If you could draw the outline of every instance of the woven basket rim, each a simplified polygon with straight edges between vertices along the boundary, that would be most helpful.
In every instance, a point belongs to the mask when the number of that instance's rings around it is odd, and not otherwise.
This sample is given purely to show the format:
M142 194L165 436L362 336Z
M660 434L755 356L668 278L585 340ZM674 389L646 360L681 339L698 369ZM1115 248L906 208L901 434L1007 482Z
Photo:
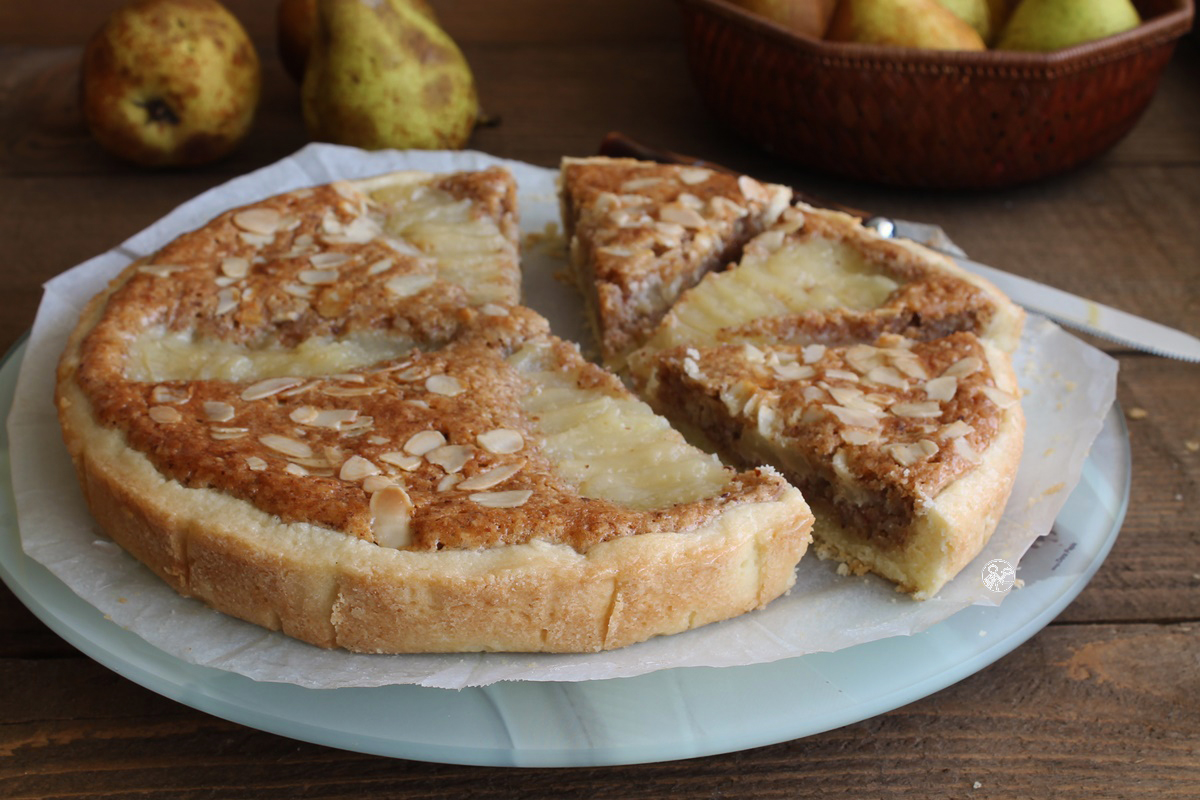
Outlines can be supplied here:
M1052 78L1084 70L1174 41L1191 29L1194 13L1193 0L1171 0L1173 9L1149 19L1136 28L1102 39L1047 53L993 50L979 51L941 51L821 40L799 34L726 0L676 0L682 6L691 6L722 17L753 34L771 39L803 56L819 61L823 67L888 72L982 75L992 78Z

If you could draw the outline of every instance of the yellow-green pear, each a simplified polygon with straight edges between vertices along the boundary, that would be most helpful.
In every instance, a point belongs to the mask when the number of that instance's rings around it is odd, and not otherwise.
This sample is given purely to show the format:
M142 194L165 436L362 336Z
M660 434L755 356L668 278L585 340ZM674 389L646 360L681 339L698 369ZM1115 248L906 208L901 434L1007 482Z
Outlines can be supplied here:
M830 40L942 50L982 50L986 47L981 36L969 25L935 0L841 0L833 16L826 38Z
M468 63L450 36L427 14L407 0L317 0L317 29L306 62L301 94L304 120L313 139L372 149L458 149L464 147L478 118L478 103L474 79Z
M953 13L973 28L986 43L992 37L991 14L988 4L988 0L937 0L941 5Z
M823 37L837 0L732 0L736 4L797 33L814 38Z
M997 49L1036 51L1053 51L1112 35L1134 28L1141 23L1140 16L1130 0L1021 0L1013 11L996 45Z

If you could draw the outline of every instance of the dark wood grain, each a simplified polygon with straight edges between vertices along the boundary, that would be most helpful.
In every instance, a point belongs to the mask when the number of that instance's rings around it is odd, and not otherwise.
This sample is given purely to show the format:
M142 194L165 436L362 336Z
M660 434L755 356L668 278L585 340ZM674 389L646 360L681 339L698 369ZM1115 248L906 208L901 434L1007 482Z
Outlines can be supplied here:
M1120 360L1118 399L1126 413L1134 467L1128 514L1110 556L1086 589L1051 625L1001 661L946 690L880 717L801 740L675 763L557 770L507 770L397 761L321 747L242 727L158 696L86 659L47 628L0 586L0 797L209 798L476 797L480 798L789 797L1045 798L1200 797L1200 368L1094 341ZM877 213L938 223L978 259L1200 335L1200 102L1200 37L1184 39L1150 108L1134 131L1105 157L1066 175L1000 192L920 192L846 181L794 168L748 147L712 121L690 84L672 3L444 0L435 7L475 67L485 108L497 121L474 134L472 148L552 167L562 155L590 154L611 129ZM159 172L133 168L105 154L86 134L76 101L81 44L119 0L5 0L0 12L0 349L18 340L34 318L42 282L125 239L201 191L289 154L306 143L297 90L274 55L274 2L229 0L258 45L264 67L264 98L251 136L229 160L201 169Z

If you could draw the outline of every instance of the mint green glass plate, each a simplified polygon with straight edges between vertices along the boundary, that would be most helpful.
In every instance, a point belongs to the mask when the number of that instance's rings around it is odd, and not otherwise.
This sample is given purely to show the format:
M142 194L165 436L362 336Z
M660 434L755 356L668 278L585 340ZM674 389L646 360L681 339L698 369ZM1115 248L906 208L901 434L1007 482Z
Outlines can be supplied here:
M80 651L139 685L204 712L268 732L356 752L427 761L492 766L587 766L654 762L723 753L795 739L867 719L932 694L986 667L1033 636L1074 599L1105 559L1123 522L1129 495L1131 453L1123 418L1114 406L1052 533L1031 548L1020 564L1024 588L1010 593L1000 607L973 606L917 635L884 639L838 651L745 667L669 669L630 678L569 683L511 682L454 691L407 685L316 690L290 684L257 682L234 673L185 663L110 622L21 550L12 491L8 435L0 429L0 577L36 616ZM0 364L0 420L8 416L25 347L22 342Z

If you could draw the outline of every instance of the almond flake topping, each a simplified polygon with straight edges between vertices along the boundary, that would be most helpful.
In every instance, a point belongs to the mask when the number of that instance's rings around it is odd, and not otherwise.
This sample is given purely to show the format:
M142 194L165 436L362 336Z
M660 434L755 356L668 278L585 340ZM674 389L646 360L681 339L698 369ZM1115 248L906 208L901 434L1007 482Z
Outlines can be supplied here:
M941 435L948 439L960 438L974 432L974 427L967 423L961 420L954 420L956 421L942 427L940 431Z
M257 456L250 456L245 459L246 466L253 471L264 471L268 465L265 460Z
M887 366L877 366L869 370L865 376L869 382L901 389L906 388L908 384L906 380L895 368Z
M383 387L373 386L330 386L321 388L321 393L333 397L354 397L369 396L383 391Z
M685 184L690 185L695 185L707 181L712 174L710 170L702 168L680 168L677 173L680 181Z
M309 470L299 464L293 463L289 463L284 467L284 471L295 476L302 477L310 475Z
M680 204L673 204L662 207L659 217L662 222L678 224L684 228L698 229L705 227L706 223L703 217L695 210Z
M965 377L979 371L983 366L981 359L975 356L968 356L959 360L945 369L941 376Z
M849 382L858 382L859 378L858 374L847 370L835 369L829 369L825 371L825 377L829 379L842 380Z
M476 492L469 495L469 499L479 505L490 508L515 508L524 505L532 495L532 490L514 490L498 492Z
M235 409L231 404L220 401L205 401L203 405L203 410L208 420L214 422L225 422L231 420L235 415Z
M632 179L623 183L620 188L623 193L631 193L636 192L642 189L651 187L660 183L665 179L657 176L651 176L649 177Z
M188 266L178 265L151 264L139 267L138 272L151 275L158 277L166 277L177 272L189 271L192 268Z
M915 443L899 443L890 445L885 448L895 461L902 466L910 466L920 461L924 461L938 452L937 444L927 439L923 439Z
M237 256L224 258L221 264L221 271L227 278L240 279L246 277L250 268L250 262L245 258Z
M371 524L372 533L376 544L387 547L400 548L408 545L411 541L411 516L414 506L412 500L404 489L398 486L388 486L372 493L370 502Z
M456 487L462 480L462 476L457 473L446 473L439 481L436 487L436 491L441 492L446 492Z
M284 292L293 296L306 299L310 297L312 293L312 287L289 282L283 285Z
M866 411L825 403L822 407L834 415L841 423L852 427L871 428L879 427L880 423L876 416Z
M302 270L296 275L302 284L313 286L318 285L329 285L337 282L339 278L339 274L336 270L330 269L313 269L309 270Z
M465 389L457 379L452 376L438 374L428 377L425 381L425 388L430 392L444 396L453 397L465 391Z
M384 453L379 456L379 460L387 464L398 467L406 471L412 471L418 468L422 462L420 455L412 455L400 452L393 451Z
M802 348L802 358L805 364L812 364L821 360L826 352L826 346L822 344L812 344Z
M486 316L497 316L495 317L509 316L509 310L503 306L493 303L488 303L480 307L479 311Z
M992 386L982 386L981 389L985 396L1001 409L1006 409L1014 405L1018 402L1018 397L1008 392Z
M379 475L370 475L365 478L362 483L363 490L369 493L374 493L388 487L397 485L394 479L387 476Z
M353 455L343 463L339 472L339 478L344 481L351 482L358 482L370 476L377 475L381 472L380 468L368 459L358 455Z
M238 212L233 217L233 221L236 226L249 233L264 235L273 235L280 225L282 218L279 212L270 208L253 208Z
M951 375L945 375L930 380L925 383L923 387L927 397L932 401L943 402L951 400L955 395L957 391L957 378Z
M977 463L980 459L980 455L966 438L959 437L952 440L952 447L956 455L962 458L969 463Z
M257 438L259 442L270 449L286 456L305 459L313 457L313 451L309 445L296 439L276 434L265 434Z
M425 458L431 463L440 467L449 473L455 473L461 471L466 464L472 457L473 453L469 447L462 445L444 445L426 453Z
M938 402L930 400L930 401L895 403L888 409L893 415L911 418L937 418L941 416L941 409Z
M367 276L376 276L391 269L394 263L393 259L389 258L384 258L373 263L367 268Z
M294 377L278 377L276 378L269 378L255 383L245 388L241 394L241 399L247 401L263 399L300 385L304 381Z
M482 448L493 454L510 454L515 453L523 449L525 442L522 434L519 430L504 428L497 428L478 435L477 440Z
M425 273L409 273L402 275L397 275L387 280L384 285L389 292L399 297L408 297L418 294L434 284L437 280L437 275Z
M178 404L187 402L190 396L186 389L178 389L164 385L158 385L153 388L151 392L151 401L157 404Z
M470 491L490 489L504 482L520 471L523 465L519 463L499 466L473 476L464 480L458 485L459 489Z
M217 304L215 314L219 316L229 313L237 308L240 302L240 294L236 288L230 287L221 289L217 296Z
M312 266L320 270L337 268L351 260L351 256L340 252L322 252L311 255L308 260Z
M148 409L148 416L155 422L161 424L173 424L182 421L182 416L178 410L170 406L157 405L159 406L153 406Z
M446 444L445 436L438 430L426 430L417 433L410 437L403 446L404 451L416 456L420 456Z
M215 426L210 429L210 436L215 440L229 440L243 437L249 433L249 429L240 427L219 427Z
M815 374L815 370L812 366L800 364L793 363L780 365L774 368L774 374L777 379L785 381L790 381L801 380L813 377Z
M880 439L879 431L859 428L848 428L839 430L839 435L846 444L862 446L873 444Z

